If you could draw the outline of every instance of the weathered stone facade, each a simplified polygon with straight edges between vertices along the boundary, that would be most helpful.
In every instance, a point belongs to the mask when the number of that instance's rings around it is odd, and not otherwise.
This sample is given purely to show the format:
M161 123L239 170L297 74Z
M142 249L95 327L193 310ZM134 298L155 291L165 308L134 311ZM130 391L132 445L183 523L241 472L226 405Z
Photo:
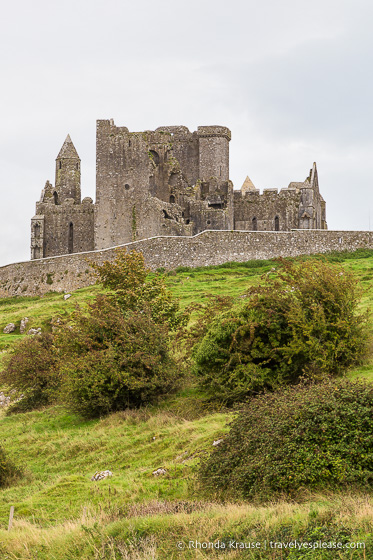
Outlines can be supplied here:
M231 261L242 262L253 259L267 259L277 257L295 256L334 251L353 251L360 248L373 248L373 232L361 231L341 231L299 230L288 232L280 232L206 231L193 237L181 236L166 236L137 241L122 245L129 250L134 249L143 253L147 265L154 270L158 268L173 269L179 266L188 266L193 267L209 265L216 265ZM90 266L91 261L100 263L114 258L116 248L107 249L47 258L12 264L0 268L0 292L3 296L26 295L41 295L50 291L68 292L94 283L96 279Z
M36 205L36 213L31 222L31 258L35 259L57 255L94 250L94 207L92 199L87 197L81 203L80 170L80 159L69 136L68 135L56 159L55 184L54 188L48 180L41 194L41 199Z
M326 229L325 204L319 190L315 163L307 179L300 183L291 183L287 189L266 189L262 195L247 178L240 190L235 191L229 177L229 144L231 134L228 128L220 126L201 126L193 133L183 126L160 127L154 131L131 132L125 127L117 127L112 120L98 120L97 124L96 175L96 204L88 197L81 202L80 185L80 159L68 135L57 157L55 187L47 182L32 220L31 239L31 251L32 259L106 248L156 236L191 236L206 230L288 231L292 229Z

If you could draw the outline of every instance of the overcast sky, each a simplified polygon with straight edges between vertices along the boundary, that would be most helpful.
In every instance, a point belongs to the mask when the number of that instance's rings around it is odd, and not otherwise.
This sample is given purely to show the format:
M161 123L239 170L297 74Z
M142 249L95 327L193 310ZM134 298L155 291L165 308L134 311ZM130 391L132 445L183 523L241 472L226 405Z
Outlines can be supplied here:
M317 161L321 191L325 199L329 229L367 230L373 226L373 73L373 36L372 32L373 4L370 0L193 0L184 1L170 0L66 0L62 3L51 0L21 0L3 5L0 39L1 150L0 181L2 230L0 252L0 265L30 259L30 220L35 212L35 204L47 179L54 183L55 159L68 132L82 160L82 196L95 197L95 120L113 118L117 126L127 126L130 131L152 130L163 125L184 125L193 131L200 125L223 125L231 128L230 175L237 189L248 174L258 188L285 187L292 181L304 181L313 162Z

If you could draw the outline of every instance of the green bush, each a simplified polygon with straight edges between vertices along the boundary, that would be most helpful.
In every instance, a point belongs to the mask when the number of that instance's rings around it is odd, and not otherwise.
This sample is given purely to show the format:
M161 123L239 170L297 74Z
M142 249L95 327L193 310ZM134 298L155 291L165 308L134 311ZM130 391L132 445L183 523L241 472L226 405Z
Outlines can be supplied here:
M341 381L337 383L327 380L317 385L286 387L277 392L260 395L244 406L234 421L226 438L201 465L200 480L205 491L226 498L269 498L281 492L292 493L304 488L311 489L354 487L366 490L373 487L373 386L369 383Z
M0 375L2 383L23 393L22 399L10 406L9 412L21 412L45 405L57 399L85 417L94 417L129 407L136 407L150 402L174 389L180 376L179 371L169 355L169 331L184 321L185 314L179 313L179 303L166 288L164 279L161 275L150 276L141 253L119 251L115 260L95 267L104 286L110 289L111 293L98 295L84 313L78 306L74 313L65 320L59 319L52 325L52 333L27 338L18 345L11 356L5 360L5 369Z
M59 356L54 344L54 338L52 334L48 333L43 333L38 335L28 337L21 341L15 348L12 353L5 357L3 362L4 368L0 373L0 382L11 389L15 389L23 394L23 398L9 407L8 413L31 410L47 404L56 399L56 394L58 390L60 381L59 372Z
M61 354L70 357L60 371L63 379L63 396L70 408L86 417L96 417L118 410L136 407L152 402L160 396L174 389L179 378L175 365L169 356L167 330L166 326L157 324L152 320L150 313L136 312L124 316L119 306L106 296L99 296L94 303L90 305L88 314L76 313L74 327L67 327L59 333L59 347Z
M149 275L150 271L146 266L142 253L133 250L129 252L125 249L118 249L114 261L106 261L101 265L94 264L93 266L98 276L98 280L104 287L114 291L113 297L124 313L143 310L149 311L153 321L157 323L166 324L169 329L175 329L185 318L184 314L179 313L179 302L166 287L164 274Z
M9 460L4 449L0 446L0 488L4 487L9 486L17 479L22 475L22 471L19 468L15 466L13 462Z
M353 275L340 267L316 259L300 263L283 261L281 266L266 275L261 286L250 289L242 303L233 307L215 319L203 339L194 349L195 371L199 377L201 385L214 397L231 404L265 389L273 390L285 384L298 382L300 378L320 379L327 375L338 375L365 357L368 339L367 314L358 314L358 307L361 291Z

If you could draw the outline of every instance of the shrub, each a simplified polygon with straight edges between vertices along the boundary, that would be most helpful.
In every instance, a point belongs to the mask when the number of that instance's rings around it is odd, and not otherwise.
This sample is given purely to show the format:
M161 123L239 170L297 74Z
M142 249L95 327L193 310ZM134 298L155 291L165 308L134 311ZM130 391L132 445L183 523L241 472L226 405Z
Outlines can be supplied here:
M4 449L0 446L0 488L5 487L10 485L18 478L22 475L22 471L17 467L15 466L13 462L9 460Z
M78 311L74 316L74 327L67 327L59 333L59 347L62 355L69 356L67 363L63 366L61 372L63 379L63 395L70 407L85 417L96 417L118 410L137 407L154 401L157 397L174 389L179 376L168 352L167 328L154 322L148 312L134 312L125 316L119 306L107 296L99 296L89 307L88 315Z
M160 395L171 391L176 385L180 375L169 354L168 347L170 330L184 319L184 315L178 313L178 303L166 289L163 277L148 275L142 254L119 251L116 260L95 267L105 287L111 289L113 293L98 296L85 312L78 308L65 322L60 318L52 325L52 333L29 338L21 342L7 361L5 369L0 375L0 380L5 384L22 392L24 397L9 408L10 412L29 410L49 403L56 397L84 416L93 417L129 407L136 407L153 401Z
M23 398L9 407L9 412L33 410L33 409L47 404L55 399L60 380L58 372L59 370L59 358L54 343L53 335L49 333L42 333L38 335L28 337L23 340L17 345L12 353L5 357L3 363L5 368L0 373L0 381L10 388L23 392Z
M229 404L243 399L249 395L267 389L275 389L285 384L298 382L300 378L320 379L327 375L337 375L343 373L350 366L361 361L366 353L368 337L367 314L359 314L357 310L361 291L353 275L340 267L317 260L310 260L302 263L284 262L278 269L266 275L261 286L249 289L245 301L218 316L212 323L207 333L195 350L195 370L205 388L215 397L225 400Z
M146 266L142 253L133 250L129 252L125 249L118 249L114 261L105 261L102 265L94 264L93 267L98 275L98 280L104 287L114 291L113 297L124 313L143 310L149 310L153 321L157 323L165 324L172 329L179 325L184 319L184 314L179 314L179 303L167 288L163 274L149 275L150 271Z
M373 385L360 382L340 381L336 383L328 380L316 385L287 387L277 392L261 395L246 404L232 423L228 435L201 466L200 481L204 490L226 498L250 498L257 497L268 498L279 492L292 493L304 487L309 489L336 488L351 486L367 489L373 487Z

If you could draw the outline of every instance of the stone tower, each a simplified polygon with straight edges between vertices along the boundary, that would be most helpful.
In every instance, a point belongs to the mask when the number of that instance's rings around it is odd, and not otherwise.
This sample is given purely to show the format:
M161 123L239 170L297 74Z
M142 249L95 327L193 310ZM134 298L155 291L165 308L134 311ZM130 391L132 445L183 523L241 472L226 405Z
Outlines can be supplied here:
M207 180L212 177L216 177L223 181L229 181L229 142L231 139L231 133L228 128L220 126L198 126L199 150L199 176L201 180Z
M80 204L81 200L80 169L81 161L74 145L71 140L70 135L67 136L56 159L55 182L55 187L53 195L57 200L57 204L61 204L68 198L73 199L75 204Z
M47 181L41 195L40 201L36 203L36 214L31 221L31 258L33 259L78 252L94 250L94 206L91 198L85 198L81 203L80 168L81 161L69 135L68 135L56 159L55 186Z

